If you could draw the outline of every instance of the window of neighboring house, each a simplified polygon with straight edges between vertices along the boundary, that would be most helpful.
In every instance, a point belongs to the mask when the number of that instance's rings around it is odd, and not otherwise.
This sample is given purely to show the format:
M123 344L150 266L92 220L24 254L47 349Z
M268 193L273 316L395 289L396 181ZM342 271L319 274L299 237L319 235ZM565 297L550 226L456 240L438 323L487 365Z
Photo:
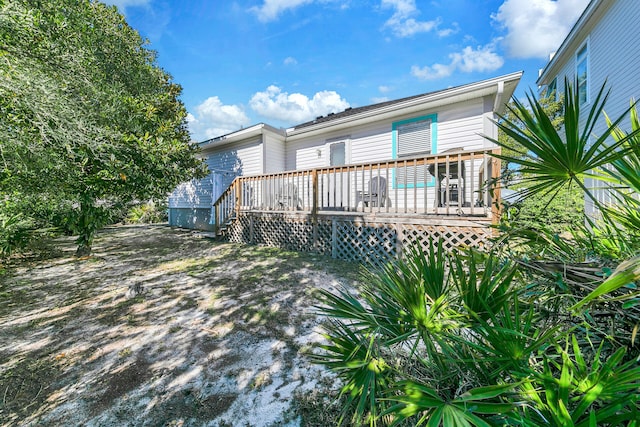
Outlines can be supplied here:
M392 135L393 142L394 158L401 159L409 158L424 155L436 153L436 127L437 119L436 115L429 115L401 121L392 124ZM394 174L394 182L396 188L414 187L414 186L423 187L425 183L425 176L428 185L433 185L431 178L425 166L418 166L414 167L399 167Z
M340 166L346 164L346 143L344 141L330 144L330 166Z
M545 96L546 97L550 97L553 93L553 96L556 101L558 100L557 87L557 78L556 76L548 85L546 89Z
M576 65L577 89L579 100L580 105L587 103L589 94L588 91L588 45L586 42L578 51L576 55Z

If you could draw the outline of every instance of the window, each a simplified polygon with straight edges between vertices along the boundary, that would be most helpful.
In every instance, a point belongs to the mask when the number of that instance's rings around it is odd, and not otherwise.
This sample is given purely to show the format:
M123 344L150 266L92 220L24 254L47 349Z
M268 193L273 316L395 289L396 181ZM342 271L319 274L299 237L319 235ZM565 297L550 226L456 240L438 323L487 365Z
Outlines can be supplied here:
M432 141L431 132L432 118L420 118L414 120L401 122L394 124L396 140L396 154L398 158L407 157L411 157L423 154L430 154L432 151Z
M436 115L430 115L410 119L397 122L392 124L392 136L393 142L394 158L400 159L416 157L422 155L432 154L436 152L436 125L437 119ZM413 186L423 187L426 179L428 184L432 185L432 180L425 166L409 167L399 167L394 173L394 182L396 188L414 187Z
M583 47L579 49L576 55L576 66L577 90L580 106L588 102L588 44L585 43Z
M557 78L554 78L548 85L544 93L544 97L549 97L553 95L554 100L558 101L557 86Z
M346 164L346 146L345 142L339 142L337 143L330 144L330 166L341 166Z

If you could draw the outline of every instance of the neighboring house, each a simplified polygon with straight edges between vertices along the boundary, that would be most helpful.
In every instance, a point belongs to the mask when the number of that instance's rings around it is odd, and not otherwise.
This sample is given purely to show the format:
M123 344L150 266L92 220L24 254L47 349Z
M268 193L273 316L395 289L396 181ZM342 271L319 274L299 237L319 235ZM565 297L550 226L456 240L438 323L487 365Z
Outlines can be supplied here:
M544 90L563 90L565 76L574 84L574 88L579 94L583 121L604 81L611 93L604 110L611 119L618 118L629 107L631 99L640 100L640 44L634 34L640 23L640 2L636 0L592 0L588 5L568 35L539 76L538 85ZM602 116L594 130L594 135L602 134L606 128L606 122ZM587 214L593 215L597 212L592 201L586 197L585 210ZM607 192L596 189L595 193L600 201L604 203L610 202ZM625 120L621 126L629 131L629 121ZM586 182L587 187L593 187L593 182Z
M491 234L487 226L496 220L499 194L488 190L487 182L500 171L490 154L496 147L482 135L497 138L496 119L504 110L521 78L522 71L487 80L358 108L351 108L282 130L260 124L202 142L200 147L212 173L209 177L181 185L169 196L169 223L174 226L221 231L225 230L230 240L274 245L331 254L338 258L361 259L349 251L376 252L379 259L396 254L412 239L446 236L448 246L482 243Z

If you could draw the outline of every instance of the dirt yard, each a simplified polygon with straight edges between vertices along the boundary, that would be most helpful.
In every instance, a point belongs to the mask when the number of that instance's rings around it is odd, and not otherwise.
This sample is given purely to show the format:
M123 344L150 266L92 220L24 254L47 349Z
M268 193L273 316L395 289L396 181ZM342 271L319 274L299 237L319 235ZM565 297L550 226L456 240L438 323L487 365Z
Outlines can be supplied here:
M299 397L316 393L321 384L335 383L328 372L308 362L305 354L319 339L320 319L313 314L314 290L354 284L359 267L322 257L279 250L215 242L190 232L157 225L108 228L95 240L93 257L75 260L73 239L61 239L59 256L50 260L17 264L0 275L0 426L36 425L59 426L304 426L296 404Z

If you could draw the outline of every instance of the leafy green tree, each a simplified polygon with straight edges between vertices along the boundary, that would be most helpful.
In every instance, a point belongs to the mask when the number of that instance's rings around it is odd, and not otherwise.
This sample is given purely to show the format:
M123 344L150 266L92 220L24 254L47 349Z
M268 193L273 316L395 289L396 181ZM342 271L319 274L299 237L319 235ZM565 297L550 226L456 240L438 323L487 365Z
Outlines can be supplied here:
M93 0L0 0L0 122L1 162L0 189L6 198L17 194L42 195L43 199L63 200L72 207L63 220L66 226L78 234L78 255L88 254L96 231L108 222L110 209L137 200L162 198L179 183L194 177L202 177L205 170L203 163L196 158L197 148L191 144L185 122L186 112L179 98L182 89L156 63L156 55L114 8Z

